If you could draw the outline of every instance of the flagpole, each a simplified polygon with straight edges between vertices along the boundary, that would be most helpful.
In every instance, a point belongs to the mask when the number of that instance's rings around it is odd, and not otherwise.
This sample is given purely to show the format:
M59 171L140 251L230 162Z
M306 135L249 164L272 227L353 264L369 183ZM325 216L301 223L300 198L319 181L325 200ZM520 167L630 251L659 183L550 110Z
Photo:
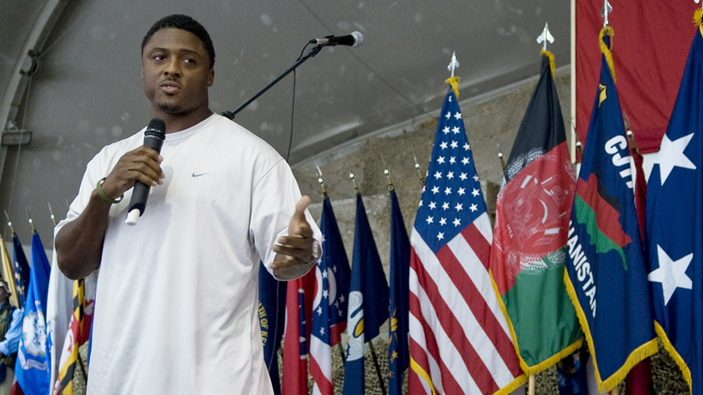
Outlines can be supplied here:
M413 150L414 165L418 173L418 175L422 186L423 184L423 187L425 183L425 179L421 171L420 166L417 160L416 154L415 153L414 148L411 144L412 152Z
M3 267L3 272L7 278L4 278L10 288L10 297L11 303L16 307L21 307L19 301L17 290L17 285L15 279L15 272L13 264L9 260L9 253L6 249L8 263L7 267ZM7 224L11 231L13 238L16 236L15 230L10 219L8 212L4 209L4 213L7 219ZM0 242L4 243L4 237Z
M500 145L501 144L497 143L498 153L498 157L500 161L502 170L504 171L506 167L506 162L505 164L504 156L500 147Z
M327 189L322 176L322 172L319 166L316 163L316 170L318 178L318 183L320 184L323 198L328 198ZM344 363L345 359L345 354L344 349L341 342L336 345L340 346L336 348L338 348L340 353L341 359Z
M36 234L37 232L37 231L30 213L29 209L26 206L25 209L28 217L28 221L32 230L32 234Z
M528 390L528 395L534 395L535 393L535 375L529 375Z
M369 344L372 357L377 374L379 379L380 385L382 392L383 395L387 394L385 387L384 379L379 366L375 350L372 341L369 341L368 344Z
M318 183L320 184L323 198L328 197L327 190L322 177L322 173L320 168L317 164L316 166L316 170L318 178Z
M376 353L371 340L367 341L369 345L372 357L373 362L378 376L383 395L388 395L385 388L384 379L379 366ZM361 195L356 181L355 176L350 167L349 170L349 177L352 181L355 193L357 196Z
M569 148L572 163L575 165L577 160L576 151L576 115L577 111L576 94L576 0L571 0L570 11L570 21L571 33L570 37L571 43L570 60L571 64L570 71L571 103L570 107L571 117L571 126L569 129L570 138L571 143Z
M48 206L50 214L51 219L54 226L55 228L57 225L57 223L56 218L53 211L50 203L48 201Z

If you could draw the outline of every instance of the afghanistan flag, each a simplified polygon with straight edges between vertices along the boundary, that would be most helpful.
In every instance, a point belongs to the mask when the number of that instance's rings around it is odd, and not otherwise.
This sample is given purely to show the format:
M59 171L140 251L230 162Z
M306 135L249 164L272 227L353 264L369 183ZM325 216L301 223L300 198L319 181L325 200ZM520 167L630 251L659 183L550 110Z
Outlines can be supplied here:
M703 394L703 61L703 29L695 34L672 115L649 180L647 215L648 252L651 266L649 276L653 299L656 331L668 352L678 364L694 395ZM696 21L700 26L702 10L696 12Z
M609 391L625 378L628 371L641 360L657 352L651 311L649 288L633 193L634 184L630 166L631 160L612 67L612 58L609 47L612 27L605 27L601 33L602 62L600 80L591 118L580 172L577 183L568 236L568 257L565 281L587 339L595 368L600 393Z
M568 225L575 186L575 182L567 146L564 123L553 78L553 54L543 51L540 79L525 113L503 176L502 186L497 198L494 236L490 262L490 270L522 367L526 374L533 375L551 366L580 347L583 335L574 309L563 283Z

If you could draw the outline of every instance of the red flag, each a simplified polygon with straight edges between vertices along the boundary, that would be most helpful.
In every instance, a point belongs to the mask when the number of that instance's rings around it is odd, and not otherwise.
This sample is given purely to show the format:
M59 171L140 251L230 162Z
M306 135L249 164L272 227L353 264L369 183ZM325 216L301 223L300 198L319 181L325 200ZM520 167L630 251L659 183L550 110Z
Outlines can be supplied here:
M642 166L643 162L643 158L636 146L634 140L633 136L630 141L630 151L634 162L636 174L636 178L634 194L636 208L641 237L645 241L646 217L646 207L647 185L646 180ZM652 378L652 366L651 359L647 358L633 368L626 377L626 395L649 395L654 394ZM628 131L628 137L630 134L629 121L625 115L625 120Z
M647 185L646 180L642 166L643 164L643 158L638 149L631 143L631 153L634 163L636 171L636 178L634 194L635 202L641 237L645 241L646 217L646 207Z
M617 36L614 40L617 50L612 53L614 63L618 65L617 80L617 89L622 101L622 107L632 118L632 128L637 131L636 141L641 152L645 154L658 151L672 111L690 48L690 36L682 39L681 32L691 31L691 13L700 6L693 2L652 1L644 3L633 1L618 2L614 13L608 15L609 24L617 29ZM576 2L576 99L577 107L576 126L579 139L585 143L601 67L601 55L599 47L592 42L603 26L601 12L604 4L602 0L581 0Z
M286 327L284 339L283 362L282 395L308 395L308 386L307 357L308 353L311 325L312 304L314 296L315 278L315 270L311 270L308 274L298 279L289 281L287 285L286 312Z

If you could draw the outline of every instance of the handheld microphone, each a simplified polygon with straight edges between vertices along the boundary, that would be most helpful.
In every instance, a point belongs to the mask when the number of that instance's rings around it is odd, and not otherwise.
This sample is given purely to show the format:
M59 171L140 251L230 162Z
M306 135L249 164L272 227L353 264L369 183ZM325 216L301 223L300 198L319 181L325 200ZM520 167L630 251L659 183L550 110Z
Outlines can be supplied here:
M330 46L342 45L355 47L364 45L364 39L363 34L357 31L353 31L350 35L340 36L335 36L331 35L324 38L312 39L308 42L311 44L320 44Z
M148 198L150 187L139 181L136 180L130 202L128 215L125 222L129 225L136 225L139 217L143 214ZM153 118L149 123L144 134L144 146L153 149L158 153L161 149L165 138L165 124L163 120L159 118Z

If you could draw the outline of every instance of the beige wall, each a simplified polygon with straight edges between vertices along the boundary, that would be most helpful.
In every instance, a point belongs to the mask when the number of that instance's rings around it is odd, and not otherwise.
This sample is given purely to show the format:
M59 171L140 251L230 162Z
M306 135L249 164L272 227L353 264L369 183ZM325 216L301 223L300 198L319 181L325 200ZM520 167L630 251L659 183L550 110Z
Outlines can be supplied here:
M352 143L309 160L293 169L303 194L309 195L312 199L310 210L319 223L322 197L315 169L316 165L320 167L342 235L350 263L353 244L355 213L355 198L353 186L349 177L350 169L354 174L362 196L382 262L388 276L390 255L390 202L384 169L389 170L401 207L406 226L410 234L421 193L421 182L413 161L415 154L424 175L430 158L437 125L437 117L404 124L387 130L374 137ZM484 186L483 190L490 213L495 210L495 199L501 181L502 173L497 147L499 143L507 161L517 131L538 79L537 75L530 79L484 96L480 96L460 103L463 117L478 174ZM557 69L556 80L560 101L567 129L570 110L569 67Z

